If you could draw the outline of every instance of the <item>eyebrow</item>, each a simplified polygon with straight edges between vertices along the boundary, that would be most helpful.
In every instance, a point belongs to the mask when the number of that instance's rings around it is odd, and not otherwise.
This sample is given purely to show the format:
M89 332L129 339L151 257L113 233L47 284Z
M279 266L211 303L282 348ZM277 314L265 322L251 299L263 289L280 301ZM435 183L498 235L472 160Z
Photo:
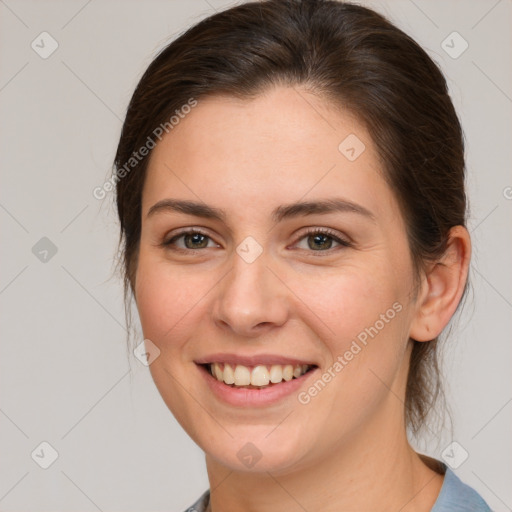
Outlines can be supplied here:
M279 206L272 211L272 219L277 222L296 217L317 214L327 214L336 212L347 213L355 213L361 215L375 221L375 215L365 207L341 198L329 198L324 200L314 201L298 202ZM203 218L216 220L226 222L227 215L224 210L210 206L204 203L187 200L165 199L154 204L148 211L147 218L159 212L169 212L173 211Z

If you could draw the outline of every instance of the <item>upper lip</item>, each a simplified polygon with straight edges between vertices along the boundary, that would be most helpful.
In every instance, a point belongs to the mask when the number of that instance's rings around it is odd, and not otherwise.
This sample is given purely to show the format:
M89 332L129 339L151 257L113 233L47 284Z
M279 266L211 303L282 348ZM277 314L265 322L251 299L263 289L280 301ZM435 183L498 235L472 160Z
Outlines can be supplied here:
M231 365L255 366L258 365L304 365L317 366L313 362L301 359L272 354L245 355L224 353L217 353L208 355L195 360L195 364L223 363L227 363Z

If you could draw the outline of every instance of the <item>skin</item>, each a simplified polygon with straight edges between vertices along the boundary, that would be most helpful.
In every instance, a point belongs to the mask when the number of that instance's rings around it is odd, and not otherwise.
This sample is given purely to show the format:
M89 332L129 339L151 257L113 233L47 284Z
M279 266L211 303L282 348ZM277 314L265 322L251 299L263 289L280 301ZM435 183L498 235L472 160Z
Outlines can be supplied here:
M153 149L143 193L142 225L135 294L144 335L160 349L160 355L149 367L160 395L185 430L205 452L211 490L211 511L373 510L430 511L444 480L409 446L404 425L404 402L411 338L426 342L438 335L454 313L463 291L470 254L469 236L463 227L453 228L446 256L426 269L415 297L413 268L403 219L392 190L387 186L373 141L362 125L347 112L302 89L279 86L248 100L217 96L204 99ZM348 350L353 340L397 302L402 310L307 404L299 403L296 393L274 405L262 408L235 407L219 401L206 386L194 360L217 351L247 355L271 353L315 362L323 373ZM304 215L275 222L270 215L275 207L299 201L316 201L338 196L371 211L373 218L351 212ZM147 215L153 204L167 198L198 201L226 211L225 222L167 210ZM352 163L337 148L349 134L356 134L367 149ZM264 251L250 264L238 255L236 247L250 235ZM254 444L263 456L252 468L245 467L236 454L248 441ZM306 231L311 228L329 229L352 244L347 248L329 237L317 243ZM200 228L209 238L180 237L173 246L161 245L186 227Z

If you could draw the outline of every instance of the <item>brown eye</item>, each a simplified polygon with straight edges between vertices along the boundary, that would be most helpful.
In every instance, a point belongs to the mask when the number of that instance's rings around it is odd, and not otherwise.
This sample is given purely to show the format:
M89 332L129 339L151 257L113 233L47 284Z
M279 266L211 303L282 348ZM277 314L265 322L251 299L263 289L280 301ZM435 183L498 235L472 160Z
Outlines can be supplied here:
M208 235L199 231L195 230L189 230L174 236L162 244L166 247L174 246L177 250L194 250L208 248L208 243L209 241L213 242ZM178 243L179 239L183 239L183 243Z
M326 252L333 248L333 242L343 247L349 247L351 246L350 242L341 238L329 230L316 229L306 233L300 238L300 242L305 239L307 243L307 247L298 247L302 249L309 249L314 252Z

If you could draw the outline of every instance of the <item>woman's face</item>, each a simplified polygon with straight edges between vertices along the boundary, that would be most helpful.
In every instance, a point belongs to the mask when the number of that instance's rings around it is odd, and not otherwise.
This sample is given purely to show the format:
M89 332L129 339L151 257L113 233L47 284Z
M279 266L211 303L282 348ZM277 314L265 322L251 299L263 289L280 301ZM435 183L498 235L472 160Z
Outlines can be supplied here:
M201 100L153 149L143 193L141 238L135 289L137 304L149 353L157 346L160 352L149 368L166 404L189 435L216 461L232 469L284 473L306 466L364 440L367 448L396 429L403 429L403 402L406 379L409 331L418 309L412 299L413 273L404 222L393 194L384 179L375 146L363 126L348 113L299 88L278 87L248 101L219 96ZM207 363L218 363L217 378L236 383L277 381L261 389L227 385L208 373ZM289 365L309 365L310 371L289 381ZM172 201L187 201L188 206L179 208ZM194 228L202 234L185 234Z

